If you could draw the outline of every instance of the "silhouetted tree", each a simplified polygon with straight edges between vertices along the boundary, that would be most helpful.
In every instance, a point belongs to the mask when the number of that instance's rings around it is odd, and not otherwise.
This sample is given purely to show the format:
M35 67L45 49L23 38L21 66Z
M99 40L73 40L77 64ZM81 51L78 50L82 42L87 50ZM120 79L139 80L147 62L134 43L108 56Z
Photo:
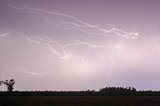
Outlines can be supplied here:
M15 84L15 80L13 79L9 80L11 81L5 80L7 81L0 81L0 85L5 84L7 87L7 91L12 92L13 90L13 85Z
M133 87L125 87L127 88L119 87L108 87L100 89L99 93L100 91L102 93L113 94L111 93L123 94L127 93L128 94L136 92L136 89Z

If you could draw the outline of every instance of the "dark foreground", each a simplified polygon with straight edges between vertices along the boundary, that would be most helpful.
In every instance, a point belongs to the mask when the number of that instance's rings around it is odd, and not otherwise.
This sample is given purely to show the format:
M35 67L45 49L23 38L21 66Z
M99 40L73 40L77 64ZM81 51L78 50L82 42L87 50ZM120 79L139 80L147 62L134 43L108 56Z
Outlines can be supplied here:
M160 95L158 94L147 94L143 93L125 94L120 95L118 94L101 94L97 92L14 92L10 93L4 92L0 92L0 106L160 106Z

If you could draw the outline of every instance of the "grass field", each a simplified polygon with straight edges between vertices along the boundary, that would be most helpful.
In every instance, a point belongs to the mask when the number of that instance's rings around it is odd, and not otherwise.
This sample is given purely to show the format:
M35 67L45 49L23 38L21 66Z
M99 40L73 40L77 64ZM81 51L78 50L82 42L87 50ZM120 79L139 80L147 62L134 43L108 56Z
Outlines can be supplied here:
M68 95L62 96L64 95L58 96L53 96L55 95L49 96L45 95L26 95L28 96L22 95L12 95L6 94L8 95L0 95L0 106L160 106L160 96L139 96L141 95L136 96L132 95L133 96L125 96L127 95L121 96L95 96L97 95L91 96L85 95L77 96L71 95L73 96Z

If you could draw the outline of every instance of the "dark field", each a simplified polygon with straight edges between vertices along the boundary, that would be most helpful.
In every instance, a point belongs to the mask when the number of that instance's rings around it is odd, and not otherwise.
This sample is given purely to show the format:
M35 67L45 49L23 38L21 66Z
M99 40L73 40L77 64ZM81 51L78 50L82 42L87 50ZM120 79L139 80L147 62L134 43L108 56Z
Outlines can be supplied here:
M122 95L124 96L118 95L113 95L115 96L109 95L103 95L96 93L76 93L70 92L66 93L60 92L54 93L50 93L48 92L47 94L39 92L35 93L35 92L26 93L22 92L16 93L6 93L2 92L4 93L0 93L0 106L160 106L160 96L158 95L145 95L141 96L140 94L132 95Z

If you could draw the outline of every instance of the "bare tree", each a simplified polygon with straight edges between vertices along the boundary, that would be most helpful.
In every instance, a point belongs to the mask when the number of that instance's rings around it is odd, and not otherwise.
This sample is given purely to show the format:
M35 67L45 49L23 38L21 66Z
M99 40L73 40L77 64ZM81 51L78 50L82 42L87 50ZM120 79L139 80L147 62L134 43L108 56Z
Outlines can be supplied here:
M9 80L11 81L5 80L7 81L0 81L0 85L5 84L7 87L7 91L12 92L13 90L13 85L15 84L15 80L13 79Z

